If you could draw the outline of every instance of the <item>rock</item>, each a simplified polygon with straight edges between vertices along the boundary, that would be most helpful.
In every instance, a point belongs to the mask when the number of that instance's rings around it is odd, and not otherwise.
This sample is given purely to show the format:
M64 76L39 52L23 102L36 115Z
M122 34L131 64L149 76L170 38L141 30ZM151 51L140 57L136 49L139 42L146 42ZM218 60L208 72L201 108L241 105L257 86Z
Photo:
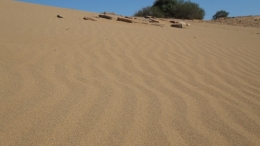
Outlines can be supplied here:
M186 26L190 26L189 22L188 24L187 22Z
M63 16L59 15L56 16L59 18L65 18Z
M183 28L183 24L179 23L175 23L171 25L171 27L182 28Z
M99 17L107 19L112 20L112 17L107 15L104 15L100 14Z
M82 19L87 20L96 21L98 21L92 18L86 17L85 17Z
M121 18L119 17L118 16L117 21L121 21L129 23L133 23L133 21L129 19L125 18Z

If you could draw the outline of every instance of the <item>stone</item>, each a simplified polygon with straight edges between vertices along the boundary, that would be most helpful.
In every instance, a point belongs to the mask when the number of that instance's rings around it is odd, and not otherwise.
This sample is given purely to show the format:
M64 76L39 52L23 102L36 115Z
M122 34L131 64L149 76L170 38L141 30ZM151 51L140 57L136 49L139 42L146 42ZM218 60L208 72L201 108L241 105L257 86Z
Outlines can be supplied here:
M59 18L65 18L63 16L59 15L56 16Z

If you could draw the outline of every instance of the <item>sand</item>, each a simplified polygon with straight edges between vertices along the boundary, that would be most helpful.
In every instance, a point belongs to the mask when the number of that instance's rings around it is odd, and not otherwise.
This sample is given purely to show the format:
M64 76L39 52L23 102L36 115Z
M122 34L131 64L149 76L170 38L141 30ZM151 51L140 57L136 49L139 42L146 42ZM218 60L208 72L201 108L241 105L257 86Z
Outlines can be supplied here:
M134 23L126 23L94 17L99 14L73 10L6 0L0 0L0 145L38 146L77 145L131 145L135 146L170 145L244 145L259 145L260 141L260 36L260 29L256 28L191 22L191 26L182 29L170 27L170 23L166 23L164 27ZM97 19L97 21L83 20L83 16ZM65 17L61 19L57 18L58 13Z

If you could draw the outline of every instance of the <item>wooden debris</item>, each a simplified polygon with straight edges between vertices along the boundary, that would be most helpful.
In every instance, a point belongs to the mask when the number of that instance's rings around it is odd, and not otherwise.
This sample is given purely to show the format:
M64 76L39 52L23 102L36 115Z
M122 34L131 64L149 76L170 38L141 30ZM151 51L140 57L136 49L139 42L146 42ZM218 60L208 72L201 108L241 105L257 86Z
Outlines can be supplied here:
M173 21L168 21L172 23L177 23L177 21L171 20Z
M164 24L150 24L156 26L164 27Z
M131 19L135 19L137 18L125 16L125 18Z
M121 18L119 17L118 16L117 21L121 21L129 23L133 23L133 21L129 19L125 18Z
M56 16L59 18L65 18L63 16L59 15Z
M151 18L149 19L150 21L148 22L155 23L159 23L159 21Z
M179 23L175 23L171 25L171 27L182 28L183 28L183 24Z
M92 18L86 17L85 17L82 19L87 20L96 21L98 21Z
M188 23L183 22L185 21L177 21L171 20L173 21L168 21L174 24L178 24L182 24L182 27L186 26L190 26L190 24ZM175 25L177 26L179 25Z
M156 17L152 16L150 16L147 15L143 17L146 18L150 19L151 18L156 19Z
M113 12L104 12L100 14L109 15L118 15Z
M99 17L107 19L112 20L112 17L107 15L104 15L100 14Z

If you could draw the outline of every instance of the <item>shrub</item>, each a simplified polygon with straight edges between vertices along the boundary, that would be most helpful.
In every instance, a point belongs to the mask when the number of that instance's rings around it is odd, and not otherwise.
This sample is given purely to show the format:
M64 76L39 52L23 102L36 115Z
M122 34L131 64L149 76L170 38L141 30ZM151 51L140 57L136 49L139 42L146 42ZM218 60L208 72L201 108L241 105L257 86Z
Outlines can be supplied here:
M157 17L170 17L182 19L203 19L205 15L205 11L201 8L200 8L198 4L183 0L156 0L153 5L153 6L146 7L136 13L135 16L140 16L149 15Z
M198 4L196 3L191 2L189 1L185 1L181 0L176 6L176 7L173 11L172 13L173 17L180 19L203 19L205 15L205 13L204 9L200 8Z
M133 15L136 16L142 17L147 15L150 16L158 17L160 18L165 17L164 15L158 7L153 7L147 6L149 7L145 7L140 10Z
M223 10L219 11L218 10L214 16L213 14L213 19L217 19L223 17L227 17L229 14L230 13Z
M174 9L178 2L177 0L156 0L153 5L152 7L156 7L160 9L164 14L166 17L170 17L172 13L171 13L173 9Z

